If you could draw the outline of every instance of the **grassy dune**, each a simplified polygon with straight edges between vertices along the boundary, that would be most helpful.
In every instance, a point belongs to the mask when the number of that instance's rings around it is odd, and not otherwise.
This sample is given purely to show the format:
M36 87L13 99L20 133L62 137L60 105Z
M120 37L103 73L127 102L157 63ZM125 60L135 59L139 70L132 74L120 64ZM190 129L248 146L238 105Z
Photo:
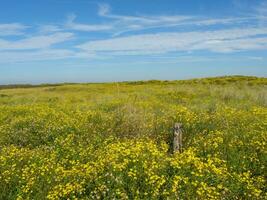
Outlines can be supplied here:
M229 77L198 79L183 81L158 81L91 84L65 84L22 87L18 85L0 87L0 199L130 199L266 199L267 157L267 79L263 78L235 76ZM184 136L184 147L182 153L171 154L172 138L172 128L175 122L183 122Z

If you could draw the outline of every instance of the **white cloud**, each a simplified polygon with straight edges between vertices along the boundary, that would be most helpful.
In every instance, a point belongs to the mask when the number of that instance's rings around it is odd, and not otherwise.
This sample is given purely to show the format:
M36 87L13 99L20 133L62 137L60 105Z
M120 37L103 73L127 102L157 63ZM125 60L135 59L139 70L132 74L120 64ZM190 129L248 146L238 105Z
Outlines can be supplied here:
M111 39L92 41L76 46L85 51L111 54L118 55L126 55L137 54L141 55L150 53L151 54L156 54L166 52L198 50L207 50L217 52L228 52L245 50L264 49L266 48L267 41L267 37L262 37L267 34L267 28L262 29L258 28L251 28L245 29L238 28L234 29L211 31L201 31L177 33L168 33L146 34L142 34L133 36L121 37Z
M113 36L117 36L127 32L130 32L150 29L161 28L175 27L182 26L208 26L221 24L225 25L245 23L246 22L257 19L259 17L237 17L215 18L209 18L201 16L185 15L162 15L156 16L138 15L140 16L122 15L114 14L110 13L110 6L107 4L100 4L99 6L98 15L109 20L113 20L114 24L113 29Z
M263 27L266 27L267 25L267 1L263 2L262 3L257 9L258 13L258 15L259 25Z
M233 17L231 18L214 19L207 19L197 20L186 23L184 23L189 25L191 24L201 26L201 25L206 26L220 24L234 24L246 22L250 20L256 19L252 17Z
M23 34L23 32L27 27L28 29L28 27L19 23L11 23L9 24L0 24L0 36L15 35L19 35Z
M0 52L0 62L3 63L23 62L27 61L46 60L50 60L67 58L68 57L73 56L73 52L68 50L39 50L41 51L21 52Z
M143 23L129 23L131 22L125 23L117 22L117 24L121 24L117 27L119 27L113 35L114 36L118 36L124 33L136 31L160 28L163 30L167 28L174 27L184 27L188 26L198 28L201 26L222 25L241 24L249 21L250 20L254 20L257 18L255 17L231 18L217 19L203 19L194 17L180 16L162 16L160 17L155 18L155 20L151 20L149 24L148 22L141 24Z
M110 11L110 6L107 4L99 4L99 8L98 13L99 16L103 16L107 15Z
M95 57L95 55L84 52L78 52L70 50L64 49L45 49L45 50L25 51L15 51L9 52L11 51L0 52L0 63L10 63L23 62L34 61L53 60L57 60L71 58L83 58L90 59L94 57Z
M36 36L24 39L13 41L9 41L1 39L0 40L0 50L19 50L36 49L47 48L51 46L52 45L66 41L67 41L73 38L74 34L72 33L54 33L56 34L46 35Z
M0 37L0 62L19 62L35 60L49 60L71 58L109 58L122 55L132 56L145 55L155 55L157 57L169 52L186 52L203 50L220 53L226 53L238 51L261 50L267 49L267 30L266 26L260 26L258 22L266 22L267 16L267 3L263 3L254 10L255 14L250 14L245 17L210 18L201 16L167 15L158 15L154 16L142 15L121 15L111 13L111 7L107 4L99 4L98 16L103 20L103 23L93 24L80 23L76 22L76 15L72 14L68 16L66 22L62 24L55 24L41 25L31 28L37 32L32 35L40 34L37 36L26 37L23 33L28 27L22 24L17 23L5 24L0 24L0 36L17 35L22 39L12 40L7 40ZM51 49L53 45L65 42L74 39L74 34L69 32L62 32L68 30L75 31L78 36L78 31L93 32L105 32L110 34L110 38L99 40L89 41L76 46L76 49L72 50L73 46L69 46L68 49ZM135 34L148 29L152 30L150 34ZM120 36L127 32L129 36ZM181 30L189 30L193 31L181 32ZM171 32L179 29L179 32ZM176 27L176 29L169 29L172 27ZM214 25L224 25L222 26L212 26ZM242 26L244 28L237 28Z
M263 60L263 57L255 56L249 56L248 59L253 60L259 60L257 61Z
M168 16L138 16L122 15L110 14L110 6L107 4L99 4L99 8L98 12L99 16L117 20L122 22L123 21L130 23L128 22L138 22L142 24L155 24L165 22L171 22L184 21L182 20L193 18L190 16L182 16L178 15Z
M89 32L98 31L104 31L112 29L113 27L112 25L104 24L87 24L75 23L74 21L76 17L76 15L72 14L68 16L66 24L65 23L66 28L73 30L80 31L85 31Z
M62 31L62 28L58 27L60 26L54 25L41 25L39 28L39 32L42 33L51 33L58 32Z
M182 15L163 15L153 16L141 15L137 16L129 15L123 15L113 14L110 12L111 8L108 4L99 4L98 14L102 19L105 23L96 24L92 24L80 23L75 22L76 16L75 14L68 15L65 25L65 29L66 28L70 30L90 32L102 32L107 31L112 34L113 37L118 36L124 33L134 32L143 30L160 28L164 29L171 27L180 27L191 26L196 28L199 26L209 26L221 24L226 25L237 24L241 24L249 21L254 20L259 18L259 16L241 17L212 18L202 17L204 16Z
M261 5L258 5L255 9L258 13L260 16L267 16L267 1L264 1L259 4Z
M198 44L192 47L193 50L200 50L204 49L205 50L209 50L215 52L228 53L237 51L254 50L260 50L267 49L267 37L262 37L264 38L251 38L237 39L225 40L227 41L222 40L208 41L201 43Z
M251 20L255 19L255 17L240 18L234 17L218 19L213 19L197 16L173 15L165 15L153 16L141 15L137 16L129 15L119 15L110 13L111 7L107 4L99 4L98 14L105 22L101 24L93 24L79 23L75 22L76 16L75 14L68 15L65 25L65 28L72 30L90 32L109 31L107 32L112 33L113 37L120 35L124 33L158 28L163 28L181 26L208 26L218 24L227 24L242 23ZM107 19L110 23L106 23Z
M112 28L114 36L119 35L123 33L134 31L142 30L161 27L175 26L178 23L180 23L193 18L192 16L182 16L178 15L168 16L139 16L121 15L111 14L110 11L111 10L109 5L107 4L99 4L99 6L98 15L102 17L107 19L112 20L113 24Z

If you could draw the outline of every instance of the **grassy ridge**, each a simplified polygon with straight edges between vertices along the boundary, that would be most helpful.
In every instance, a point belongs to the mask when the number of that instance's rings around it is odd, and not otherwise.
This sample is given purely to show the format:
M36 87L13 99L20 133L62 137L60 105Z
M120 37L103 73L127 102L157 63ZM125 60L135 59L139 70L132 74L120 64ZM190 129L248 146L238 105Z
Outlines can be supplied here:
M158 80L140 81L125 81L120 83L126 83L132 85L138 85L152 83L164 83L168 84L177 83L201 83L222 84L227 83L242 82L246 82L249 84L262 84L266 86L267 82L266 78L262 78L251 76L224 76L220 77L202 78L185 80L169 81L168 80L162 81ZM3 89L9 89L26 88L47 87L57 86L68 85L74 85L79 83L58 83L56 84L36 84L38 85L30 84L16 84L0 85L0 90ZM86 84L93 84L91 83L83 83ZM104 84L102 83L97 83L100 84Z
M0 90L0 199L147 199L236 199L266 199L267 129L267 96L266 92L267 78L245 77L236 76L178 81L156 81L95 84L69 84ZM184 126L184 152L180 154L170 154L172 129L175 122L182 122Z

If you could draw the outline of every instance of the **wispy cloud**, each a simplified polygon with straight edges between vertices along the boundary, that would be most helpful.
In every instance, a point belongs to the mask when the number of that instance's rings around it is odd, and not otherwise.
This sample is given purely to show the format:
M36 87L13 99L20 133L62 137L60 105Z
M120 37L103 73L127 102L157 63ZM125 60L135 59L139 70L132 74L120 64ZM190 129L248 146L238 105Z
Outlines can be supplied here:
M19 23L11 23L9 24L0 24L0 36L16 35L20 35L24 33L22 32L27 28L29 27Z
M267 1L265 1L261 2L257 7L256 5L255 9L260 16L267 16Z
M157 15L153 16L145 15L125 15L113 14L111 11L111 7L107 4L98 4L98 16L104 21L98 24L78 23L76 19L77 18L75 14L71 14L67 16L67 19L62 29L66 29L74 31L95 32L108 32L114 37L127 33L139 32L145 30L157 29L162 28L162 29L173 28L184 28L189 27L197 29L200 26L227 25L238 25L246 23L252 21L259 20L260 17L263 18L264 16L258 16L236 17L210 18L202 16L186 15ZM60 27L48 26L43 30L51 31L55 30Z
M111 13L111 7L107 4L99 4L98 14L105 22L101 24L91 24L79 23L75 22L76 16L75 14L68 15L65 27L71 30L91 32L94 31L109 31L114 36L118 36L125 33L133 32L151 29L161 28L189 26L208 26L222 24L232 24L243 23L256 18L254 17L239 17L217 18L207 18L202 16L178 15L160 15L156 16L140 15L136 16L132 15L120 15Z
M112 29L113 27L112 25L104 24L87 24L75 23L74 21L76 17L75 13L70 15L69 14L67 18L66 25L65 23L66 28L73 30L80 31L85 31L89 32L98 31L104 31Z
M142 34L133 36L122 37L104 40L92 41L76 46L85 51L121 55L139 54L140 55L149 53L152 54L164 53L176 51L205 50L216 52L227 52L267 48L267 28L263 29L259 28L253 28L245 29L237 28L235 29L213 31L201 31L177 33Z
M99 4L99 10L98 12L99 16L112 20L114 20L115 23L113 36L117 36L124 33L143 30L149 29L162 28L174 27L191 26L200 26L223 25L238 24L247 22L251 20L255 20L257 18L252 16L246 17L237 17L215 18L209 18L201 16L185 15L165 15L153 16L141 15L137 16L127 15L122 15L112 14L110 6L107 4Z
M109 5L107 4L99 4L99 9L98 14L103 17L113 19L120 21L133 22L138 22L144 24L152 24L164 22L171 22L184 21L182 20L193 18L190 16L182 16L178 15L168 16L148 16L142 15L138 16L124 15L120 15L112 14L110 13L111 9Z
M263 57L255 56L249 56L248 59L253 60L263 60Z
M30 61L47 60L62 59L66 58L71 57L75 54L73 53L75 52L68 50L56 49L58 50L42 50L26 52L0 52L0 63L6 63L21 62Z
M37 49L47 48L50 47L52 45L73 39L74 34L72 33L57 33L48 35L35 36L24 39L13 41L9 41L1 39L0 40L0 50L18 50Z
M59 32L63 31L63 28L62 28L57 25L40 25L39 28L39 32L42 33L46 34L49 33Z
M255 12L256 11L254 15L256 15L256 16L258 20L258 25L263 26L261 27L266 27L267 25L267 1L265 1L261 2L258 6L257 4L254 8Z
M73 58L77 58L82 59L80 58L87 59L91 59L95 57L94 53L79 52L71 50L65 49L43 49L45 50L25 51L11 51L13 52L7 51L0 51L0 63L12 63L23 62L36 61L53 60L68 59Z
M99 16L105 16L109 13L111 9L109 5L107 4L101 3L103 4L98 4L99 8L98 13Z
M180 23L193 18L191 17L193 16L182 16L178 15L168 16L147 16L141 15L137 16L112 14L110 6L107 4L99 4L99 8L98 13L99 16L113 21L113 36L121 35L123 33L142 30L161 27L174 26L178 24L176 23Z
M23 34L29 27L19 23L4 24L0 24L0 58L0 62L7 62L11 60L15 62L35 60L49 60L71 58L108 58L117 56L164 55L171 52L183 52L206 51L220 53L226 53L244 51L267 49L267 28L258 24L259 21L264 24L267 18L267 2L255 6L254 13L246 16L235 17L231 16L222 18L214 18L202 16L188 15L122 15L112 13L111 7L107 4L99 4L99 8L97 14L102 22L97 24L82 23L78 23L75 14L68 15L66 21L61 24L52 23L31 27L31 36ZM97 40L90 40L82 43L79 39L79 35L81 31L87 32L88 36L92 32L103 32L110 36ZM66 46L65 49L54 49L57 43L58 44L74 39L75 46ZM7 36L9 35L19 35L20 39L12 40L1 36Z

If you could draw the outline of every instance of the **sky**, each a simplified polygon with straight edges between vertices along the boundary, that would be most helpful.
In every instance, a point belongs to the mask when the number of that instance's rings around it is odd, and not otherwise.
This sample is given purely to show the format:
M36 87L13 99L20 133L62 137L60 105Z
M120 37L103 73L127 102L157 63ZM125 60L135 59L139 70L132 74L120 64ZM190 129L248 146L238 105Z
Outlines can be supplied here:
M9 84L28 83L32 84L45 83L74 82L98 82L144 80L158 79L163 80L188 79L192 78L229 75L245 75L267 77L267 0L111 0L22 0L0 0L0 84Z

